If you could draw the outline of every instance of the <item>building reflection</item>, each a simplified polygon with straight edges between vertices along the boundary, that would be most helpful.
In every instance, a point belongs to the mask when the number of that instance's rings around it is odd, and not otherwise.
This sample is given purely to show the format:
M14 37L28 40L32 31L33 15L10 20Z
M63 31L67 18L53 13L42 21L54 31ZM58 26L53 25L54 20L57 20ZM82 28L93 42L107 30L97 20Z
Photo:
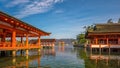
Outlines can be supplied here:
M41 66L40 64L42 55L44 57L48 56L47 57L51 56L55 57L56 53L54 48L48 48L50 49L45 49L41 50L41 55L36 55L37 51L32 50L31 52L30 50L30 52L31 54L30 55L26 55L27 56L23 55L25 56L10 57L4 57L0 59L0 62L4 62L5 63L0 63L0 68L32 68L30 67L35 68L39 68L44 67L46 66ZM36 53L34 54L33 53Z
M89 58L95 62L96 67L100 67L101 65L105 67L106 67L110 68L108 67L113 68L120 68L120 56L119 49L113 49L115 48L111 49L108 53L108 50L106 49L101 49L101 51L100 51L97 49L90 50L89 57Z
M65 46L63 45L59 45L58 48L59 53L60 52L64 52L65 48Z
M37 56L36 55L32 56L26 56L12 57L8 59L10 60L5 61L4 65L3 63L0 63L0 67L3 68L29 68L30 67L29 64L35 60L37 60L38 65L34 67L40 68L40 60L41 56Z
M108 53L108 54L101 53L103 54L97 53L99 54L92 52L88 53L90 52L84 48L74 48L75 50L74 51L76 52L77 56L79 59L83 59L85 63L85 68L102 68L100 67L105 68L120 68L120 56L118 53L117 55Z
M102 55L104 54L91 54L90 53L89 58L95 62L95 66L98 67L102 66L106 67L110 68L108 67L113 68L119 68L120 66L120 55L115 55L111 54L105 55L107 54Z
M42 56L46 57L44 56L48 57L51 56L55 57L56 55L55 48L54 47L52 48L46 48L41 51Z

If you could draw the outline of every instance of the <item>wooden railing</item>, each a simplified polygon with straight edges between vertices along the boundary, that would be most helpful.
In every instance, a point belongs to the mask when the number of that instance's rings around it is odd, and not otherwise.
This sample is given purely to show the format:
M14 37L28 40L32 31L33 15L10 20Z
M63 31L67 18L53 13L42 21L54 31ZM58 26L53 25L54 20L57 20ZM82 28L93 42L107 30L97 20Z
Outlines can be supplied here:
M54 43L41 43L41 46L54 46Z
M104 48L110 48L108 47L113 48L120 48L120 44L91 44L91 47L94 48L101 48L99 47Z
M29 44L29 48L40 48L41 46L37 44Z
M37 44L28 44L29 46L27 48L26 44L21 43L17 43L16 46L17 47L12 47L12 46L11 42L0 42L0 50L10 50L17 49L15 50L24 49L28 49L37 48L41 48L41 46Z
M11 47L11 42L0 42L0 47Z

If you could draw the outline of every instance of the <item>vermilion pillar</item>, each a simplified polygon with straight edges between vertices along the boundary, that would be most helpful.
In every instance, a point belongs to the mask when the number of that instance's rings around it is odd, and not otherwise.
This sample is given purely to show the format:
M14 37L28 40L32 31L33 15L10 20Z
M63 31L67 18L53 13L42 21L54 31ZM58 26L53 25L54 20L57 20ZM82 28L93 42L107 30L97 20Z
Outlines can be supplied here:
M38 38L38 55L40 55L40 45L41 47L40 40L40 35Z
M98 44L98 39L96 38L95 40L97 41L94 43Z
M38 38L38 46L40 47L41 46L40 43L40 35Z
M12 34L12 47L16 47L16 31L13 31Z
M28 49L28 34L26 34L26 46Z
M15 50L16 45L16 31L13 31L12 34L12 49L13 47ZM12 56L15 57L16 56L16 52L14 49L12 52Z
M109 44L108 39L107 37L107 46Z
M30 54L29 53L29 49L28 51L29 46L28 41L28 34L26 34L26 49L27 47L26 51L26 55Z

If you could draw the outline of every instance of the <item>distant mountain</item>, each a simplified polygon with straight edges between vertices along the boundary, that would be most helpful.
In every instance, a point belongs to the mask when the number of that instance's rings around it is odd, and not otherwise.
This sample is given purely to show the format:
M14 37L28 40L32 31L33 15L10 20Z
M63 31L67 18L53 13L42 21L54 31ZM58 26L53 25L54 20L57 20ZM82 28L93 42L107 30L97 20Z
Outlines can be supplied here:
M75 39L56 39L56 44L59 44L59 42L64 42L66 44L72 44L73 41L75 41Z

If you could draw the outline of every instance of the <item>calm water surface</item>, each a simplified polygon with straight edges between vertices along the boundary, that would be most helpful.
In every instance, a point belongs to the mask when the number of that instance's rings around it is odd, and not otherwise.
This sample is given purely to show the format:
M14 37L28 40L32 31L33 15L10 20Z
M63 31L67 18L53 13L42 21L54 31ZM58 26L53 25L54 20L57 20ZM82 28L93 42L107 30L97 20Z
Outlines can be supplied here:
M0 68L120 68L120 55L105 55L95 54L91 54L86 51L86 49L80 48L75 48L71 46L73 45L69 45L65 46L55 46L55 48L51 49L45 49L41 50L41 56L39 56L37 55L37 51L35 50L30 51L30 55L28 56L18 56L13 58L14 57L0 57L1 58L0 61ZM19 55L19 51L18 54Z

